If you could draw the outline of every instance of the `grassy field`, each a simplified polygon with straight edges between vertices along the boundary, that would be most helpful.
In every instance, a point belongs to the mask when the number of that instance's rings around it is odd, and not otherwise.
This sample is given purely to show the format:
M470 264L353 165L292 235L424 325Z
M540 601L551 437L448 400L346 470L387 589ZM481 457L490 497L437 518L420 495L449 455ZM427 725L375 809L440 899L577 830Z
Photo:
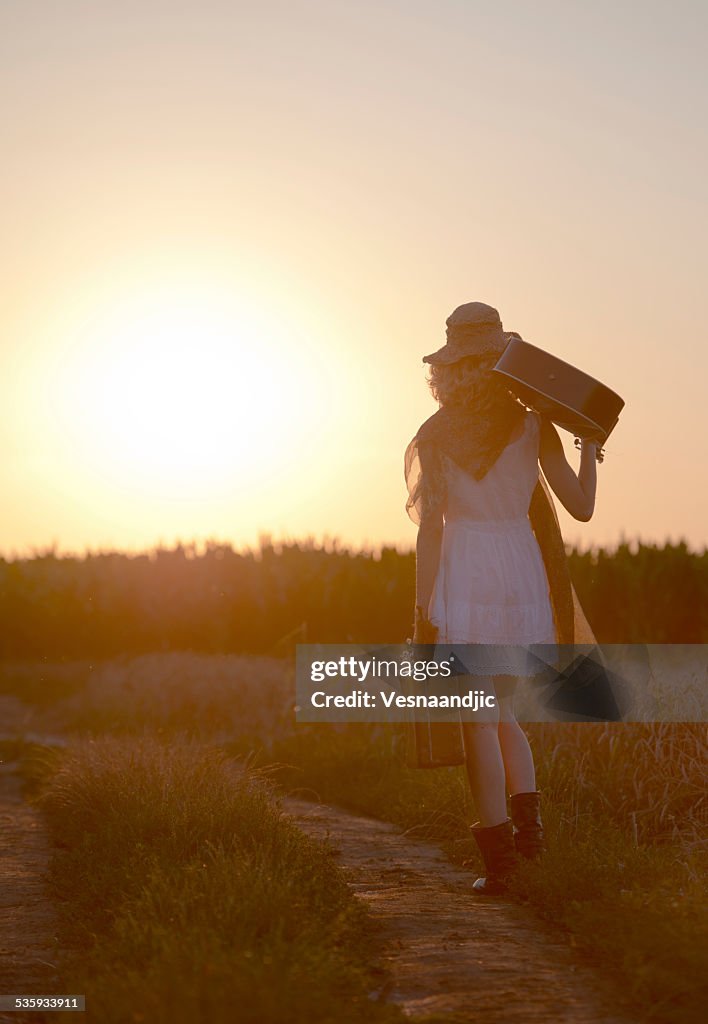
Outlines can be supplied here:
M182 970L175 941L158 929L139 938L146 908L167 907L181 931L197 920L190 942L204 929L222 941L209 919L218 917L215 892L199 890L207 881L197 870L176 885L173 865L190 863L186 836L208 834L201 810L195 822L161 812L162 831L154 828L154 808L172 808L183 779L169 798L142 761L128 771L125 752L146 749L154 759L157 741L206 744L242 758L282 789L312 795L401 824L419 835L436 839L456 862L475 855L467 826L475 819L462 769L414 770L405 766L405 732L397 726L294 726L292 718L293 682L290 661L172 653L101 663L5 664L0 672L0 688L51 710L66 729L96 742L83 746L54 778L45 806L58 842L68 844L57 860L57 882L74 886L77 901L88 900L89 930L99 936L94 967L108 1003L116 983L116 970L100 973L101 958L111 963L105 943L130 977L144 968L130 957L133 947L151 952L158 987ZM706 996L708 925L705 912L706 730L702 724L571 724L545 723L527 726L538 764L550 850L542 865L525 865L516 882L516 894L567 937L567 941L630 992L643 1019L679 1023L703 1020ZM91 917L106 891L117 891L118 904L109 903L119 927L106 930ZM146 843L144 828L163 875L146 873L153 860L135 858L135 848ZM24 763L28 777L43 775L47 755L34 753ZM328 869L310 852L303 859L304 878ZM212 802L216 846L220 849L238 820L222 831ZM207 754L207 762L222 781L218 806L225 800L223 768ZM95 883L75 877L90 864L98 866ZM210 909L199 916L185 910L194 898ZM66 833L84 833L84 806L89 828L87 841ZM70 941L84 941L79 923ZM323 966L323 992L327 993L327 969ZM243 798L264 802L261 792ZM129 881L116 889L117 877ZM135 786L144 774L144 790Z
M46 817L54 849L51 882L62 915L61 947L69 952L61 969L66 990L86 992L93 1019L108 1024L136 1021L177 1024L242 1021L251 1024L295 1024L301 1022L393 1022L404 1019L397 1009L375 999L384 974L376 965L376 937L363 906L354 900L326 845L309 839L282 813L266 777L241 766L212 746L171 735L168 743L154 738L104 738L77 742L49 760L33 752L35 792Z

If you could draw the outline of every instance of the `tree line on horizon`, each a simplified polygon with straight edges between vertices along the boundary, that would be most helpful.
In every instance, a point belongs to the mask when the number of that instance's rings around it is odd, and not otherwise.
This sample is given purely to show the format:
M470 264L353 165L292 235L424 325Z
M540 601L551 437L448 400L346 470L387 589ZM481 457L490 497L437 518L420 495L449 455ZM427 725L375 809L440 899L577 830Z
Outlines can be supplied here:
M415 581L415 553L384 546L380 551L360 550L308 540L277 543L263 537L258 548L238 551L228 544L208 542L200 554L194 545L155 548L139 555L115 551L66 556L52 550L10 560L0 557L0 658L93 658L171 650L223 653L286 654L295 642L401 643L411 634ZM567 550L572 580L599 643L705 643L708 639L708 551L691 551L684 541L660 545L622 542L614 549Z

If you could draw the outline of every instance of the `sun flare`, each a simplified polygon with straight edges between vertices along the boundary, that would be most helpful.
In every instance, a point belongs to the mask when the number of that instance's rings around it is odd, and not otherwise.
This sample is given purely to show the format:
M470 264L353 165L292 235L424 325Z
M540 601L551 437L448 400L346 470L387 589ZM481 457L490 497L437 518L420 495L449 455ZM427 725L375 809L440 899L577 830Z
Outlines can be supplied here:
M274 314L258 317L224 298L191 298L177 293L137 297L87 316L75 332L54 391L54 404L62 429L69 432L77 455L89 460L106 477L155 493L189 492L234 474L271 472L283 457L285 436L289 449L314 426L307 418L310 375L305 372L295 327Z

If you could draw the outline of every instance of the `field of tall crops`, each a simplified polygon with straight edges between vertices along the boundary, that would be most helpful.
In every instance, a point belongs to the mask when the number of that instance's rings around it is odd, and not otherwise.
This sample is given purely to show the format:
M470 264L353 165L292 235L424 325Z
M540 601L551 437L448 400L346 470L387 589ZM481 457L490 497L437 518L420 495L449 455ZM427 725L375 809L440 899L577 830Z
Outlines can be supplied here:
M410 634L415 580L415 554L386 547L376 552L308 541L275 544L264 537L258 549L238 551L227 545L209 543L199 552L194 545L155 550L137 555L109 552L67 557L48 550L26 559L0 560L0 658L49 657L104 657L153 651L186 650L214 653L278 653L293 635L311 642L400 642ZM692 551L683 543L656 545L622 543L614 550L568 551L574 585L600 643L703 643L708 641L708 553Z

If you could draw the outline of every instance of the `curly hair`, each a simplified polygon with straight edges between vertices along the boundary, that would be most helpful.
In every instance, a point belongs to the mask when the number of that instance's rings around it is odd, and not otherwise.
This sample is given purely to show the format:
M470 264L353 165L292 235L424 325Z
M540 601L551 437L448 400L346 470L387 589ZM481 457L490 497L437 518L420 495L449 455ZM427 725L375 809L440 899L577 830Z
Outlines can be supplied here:
M487 353L483 355L467 356L455 362L441 365L432 365L427 380L433 396L441 405L474 408L479 414L480 420L487 419L493 421L500 418L506 421L514 406L519 404L500 379L490 372L498 360L498 353Z
M490 353L482 355L469 356L449 364L431 366L428 384L435 399L449 411L463 417L462 422L475 423L478 429L472 434L480 461L474 474L477 479L481 479L507 444L515 426L525 413L525 406L515 398L498 376L490 372L498 359L498 354Z

